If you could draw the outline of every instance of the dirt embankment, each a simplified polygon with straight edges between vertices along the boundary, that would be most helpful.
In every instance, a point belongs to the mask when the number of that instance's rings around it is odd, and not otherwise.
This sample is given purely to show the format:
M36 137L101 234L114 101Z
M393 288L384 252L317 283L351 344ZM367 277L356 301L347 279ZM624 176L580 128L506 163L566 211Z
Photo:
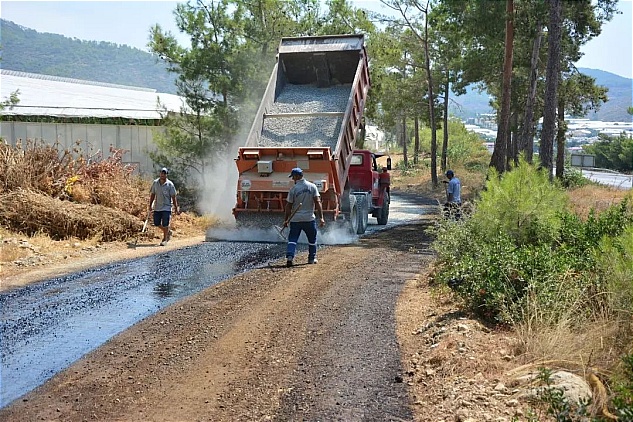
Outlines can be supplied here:
M33 392L0 411L1 421L64 420L154 421L351 420L507 420L523 411L509 391L499 387L501 373L513 364L510 336L489 330L464 315L440 295L432 294L425 276L433 259L425 229L431 221L422 219L417 223L384 231L350 246L325 248L319 255L319 264L284 268L283 262L239 276L208 289L173 306L125 331Z

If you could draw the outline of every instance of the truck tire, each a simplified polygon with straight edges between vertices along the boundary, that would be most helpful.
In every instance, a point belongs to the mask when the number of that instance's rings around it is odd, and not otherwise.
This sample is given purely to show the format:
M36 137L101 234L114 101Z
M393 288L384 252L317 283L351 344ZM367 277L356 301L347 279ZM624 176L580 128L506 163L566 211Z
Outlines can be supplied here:
M357 207L358 211L357 215L358 221L356 234L362 234L366 231L368 223L368 202L367 195L357 195L356 198Z
M389 196L386 192L383 200L383 204L379 215L377 219L378 225L387 225L389 214Z
M349 207L350 211L347 215L348 223L348 230L350 234L357 234L358 226L358 207L356 201L356 197L353 195L349 195Z

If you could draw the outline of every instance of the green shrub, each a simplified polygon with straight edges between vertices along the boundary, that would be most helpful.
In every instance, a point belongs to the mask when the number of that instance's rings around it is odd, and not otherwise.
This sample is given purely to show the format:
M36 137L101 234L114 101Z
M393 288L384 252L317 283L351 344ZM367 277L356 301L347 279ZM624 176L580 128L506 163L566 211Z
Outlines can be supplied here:
M585 237L595 240L596 244L601 240L603 236L618 236L627 225L633 223L633 208L626 197L621 203L610 207L598 215L594 211L591 212L585 225Z
M570 167L565 167L563 175L561 182L562 186L566 188L574 188L584 186L592 183L589 179L585 178L580 170Z
M609 308L621 315L623 320L629 320L633 315L633 225L629 225L619 236L614 237L604 236L601 240L599 246L593 252L597 266L597 270L605 281L606 287L608 292Z
M633 214L626 201L609 209L598 215L592 212L586 222L564 210L565 203L564 192L550 183L547 176L522 162L517 168L498 179L494 173L477 202L471 218L460 222L442 221L435 230L436 239L433 244L440 264L436 279L456 290L470 308L483 316L503 322L519 322L534 309L552 323L572 317L576 324L617 306L632 313L633 280L632 237L629 227L633 226Z
M499 231L508 235L517 246L528 244L549 243L555 239L560 227L560 215L566 207L566 197L564 191L551 183L547 174L538 170L522 160L519 165L511 171L504 173L501 178L493 171L486 186L486 190L482 192L474 213L473 217L486 233L492 233Z
M469 160L465 162L464 163L464 168L469 171L474 172L480 172L486 169L488 165L489 160L489 156L485 156L485 160L483 159L478 160L474 159Z
M478 313L488 318L496 318L499 310L504 308L520 293L521 287L508 282L506 275L511 271L513 259L512 254L515 249L510 239L504 236L497 236L493 239L487 239L474 233L478 232L472 227L468 227L473 223L469 222L465 225L453 224L452 230L445 224L438 232L438 239L433 243L440 261L444 264L443 269L437 276L438 281L445 283L459 292L469 306Z
M616 414L621 422L633 422L633 353L630 353L623 358L623 373L616 381L614 391L615 389L615 395L612 401L616 410Z
M455 224L452 231L445 225L436 232L437 240L433 243L439 259L443 264L442 269L436 276L437 280L454 288L465 301L469 308L484 317L495 319L500 322L515 322L521 320L530 301L529 306L547 310L550 320L556 320L569 312L578 302L586 302L591 295L587 276L574 268L577 257L573 254L562 253L548 244L515 246L510 238L499 233L487 236L472 227L473 222L469 221L461 225Z
M410 157L406 165L404 160L400 160L395 166L397 170L400 170L401 174L401 175L405 176L412 175L416 174L417 170L414 164L413 163L413 159L411 158Z

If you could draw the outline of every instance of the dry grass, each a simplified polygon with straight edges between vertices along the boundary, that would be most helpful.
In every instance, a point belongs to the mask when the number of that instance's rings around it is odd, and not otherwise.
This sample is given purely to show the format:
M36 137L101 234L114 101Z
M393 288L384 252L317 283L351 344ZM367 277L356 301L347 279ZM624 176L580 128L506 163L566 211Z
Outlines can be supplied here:
M49 145L28 141L24 145L12 146L0 142L0 194L6 194L19 190L31 191L64 201L81 204L100 205L139 217L146 211L149 181L144 181L133 175L135 168L122 161L126 151L119 149L111 148L107 157L100 153L87 157L78 144L72 151L59 149L57 145Z
M514 326L520 344L519 349L526 361L531 362L553 360L563 362L573 362L584 367L589 366L601 368L611 368L618 364L622 353L621 345L617 344L618 337L621 332L620 326L611 319L603 318L597 320L586 322L580 327L571 319L564 319L554 325L532 319L528 319Z
M19 246L19 245L11 243L2 243L0 246L0 263L7 263L12 262L25 257L29 255L28 250Z
M20 189L0 195L0 223L11 230L29 236L33 236L38 233L43 233L56 240L62 240L72 237L84 240L100 235L104 241L123 240L127 238L129 234L137 230L139 223L138 219L129 214L100 205L77 204L73 202L56 199L41 193Z
M569 198L572 211L585 220L592 209L599 213L607 209L612 205L620 203L626 197L633 201L633 191L617 189L609 187L597 185L588 185L569 191Z
M88 156L78 143L73 150L63 150L58 147L30 141L14 147L0 142L0 227L4 228L0 238L12 238L27 241L32 247L48 253L68 254L82 248L116 240L127 240L138 237L147 214L150 181L141 179L133 175L134 168L122 162L126 151L112 148L107 156L96 154ZM183 236L195 236L203 234L212 221L184 214L173 219L175 229ZM0 262L11 262L30 255L30 249L9 244L1 243Z
M197 236L205 234L208 229L218 224L219 220L211 215L198 216L187 213L182 213L172 218L172 228L180 234L186 237L193 236Z

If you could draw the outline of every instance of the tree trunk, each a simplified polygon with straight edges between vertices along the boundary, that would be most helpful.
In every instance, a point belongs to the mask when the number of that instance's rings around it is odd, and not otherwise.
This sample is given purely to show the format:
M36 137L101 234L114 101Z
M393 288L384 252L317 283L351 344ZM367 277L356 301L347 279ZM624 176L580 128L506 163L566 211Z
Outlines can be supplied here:
M405 168L408 168L408 157L407 138L407 134L406 115L403 115L402 120L402 136L403 156L403 160Z
M525 158L528 163L532 163L533 159L534 135L535 126L534 117L534 107L536 96L538 77L538 61L541 43L543 35L542 26L539 22L537 25L537 34L534 40L533 47L530 70L530 84L523 122L522 130L519 139L519 146L518 144L519 153L523 153Z
M449 91L450 85L449 78L450 72L447 68L446 73L446 78L444 90L444 109L443 120L444 124L443 137L443 141L441 155L441 168L443 174L448 168L447 158L448 138L449 138L448 127L449 103Z
M550 8L550 21L548 31L548 60L546 74L546 86L544 107L543 128L541 136L540 149L540 159L541 167L548 170L551 179L552 176L553 164L553 145L555 133L556 120L557 92L559 81L559 75L562 28L562 0L548 0Z
M556 170L556 176L559 180L563 178L564 173L565 159L565 150L566 128L566 123L564 117L565 103L561 96L558 103L557 123L558 121L557 140L557 147Z
M416 114L416 116L414 120L414 128L415 132L414 137L414 165L418 165L418 159L420 152L420 146L419 125L419 118Z
M499 118L497 135L490 165L495 167L500 174L506 170L506 153L509 136L510 110L512 69L513 53L513 12L514 14L513 0L507 0L506 5L506 21L505 44L505 51L503 69L502 96L501 107Z
M510 120L510 132L508 148L507 161L507 168L511 168L510 167L513 162L516 166L518 163L518 112L512 112Z
M437 142L434 103L434 99L432 78L428 40L429 39L428 28L428 2L427 7L425 19L425 35L424 39L425 59L425 63L428 85L428 95L431 131L431 179L434 187L438 185L437 166Z

